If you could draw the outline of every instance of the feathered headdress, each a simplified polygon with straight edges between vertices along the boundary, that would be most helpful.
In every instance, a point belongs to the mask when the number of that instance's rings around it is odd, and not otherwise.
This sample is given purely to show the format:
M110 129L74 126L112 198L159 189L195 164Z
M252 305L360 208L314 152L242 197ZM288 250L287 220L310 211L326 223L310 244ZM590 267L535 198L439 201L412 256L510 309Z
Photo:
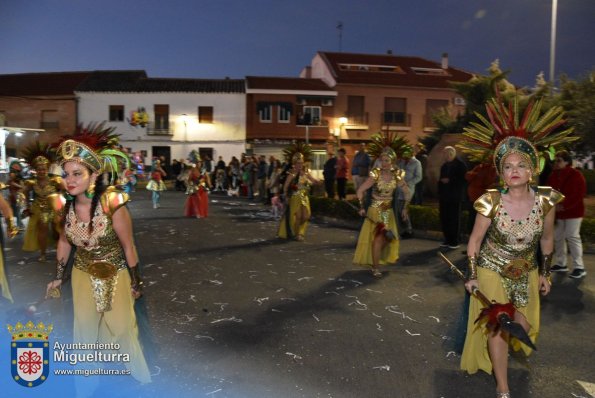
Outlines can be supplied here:
M377 159L386 154L394 161L398 157L402 156L404 152L412 152L412 148L406 137L399 137L398 133L386 131L388 132L379 132L371 136L371 140L367 145L367 152L373 159Z
M470 126L464 129L463 138L457 146L468 155L471 161L484 162L488 159L492 158L497 171L501 173L501 162L509 154L514 152L524 155L531 163L537 175L543 167L546 155L552 160L555 153L562 146L578 139L578 137L571 137L572 128L560 129L565 123L562 107L556 106L552 107L541 116L542 100L531 101L521 116L519 110L518 97L515 97L506 107L498 91L497 96L488 101L486 107L488 119L477 113L480 123L472 122Z
M283 150L283 154L286 161L293 163L300 158L305 162L311 161L312 153L312 149L310 145L303 142L298 141L293 143L287 147Z
M105 122L100 123L91 123L86 127L79 125L74 135L62 137L62 142L58 145L57 154L60 165L70 161L75 161L85 165L94 172L98 173L109 172L113 183L120 172L120 164L124 163L127 169L130 167L130 161L128 156L117 148L119 141L118 135L113 133L116 127L104 127Z
M33 168L37 168L40 165L48 165L55 159L55 154L52 150L50 145L46 143L42 143L38 141L36 141L24 148L23 153L23 157L29 165L33 166Z

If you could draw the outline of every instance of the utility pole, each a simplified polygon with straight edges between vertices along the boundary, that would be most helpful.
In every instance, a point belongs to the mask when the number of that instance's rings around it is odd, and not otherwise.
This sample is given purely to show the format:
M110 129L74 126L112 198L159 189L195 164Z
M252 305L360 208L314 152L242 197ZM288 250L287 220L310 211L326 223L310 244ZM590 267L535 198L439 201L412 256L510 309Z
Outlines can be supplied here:
M339 33L339 52L342 52L342 39L343 25L342 21L339 21L336 27L338 29Z

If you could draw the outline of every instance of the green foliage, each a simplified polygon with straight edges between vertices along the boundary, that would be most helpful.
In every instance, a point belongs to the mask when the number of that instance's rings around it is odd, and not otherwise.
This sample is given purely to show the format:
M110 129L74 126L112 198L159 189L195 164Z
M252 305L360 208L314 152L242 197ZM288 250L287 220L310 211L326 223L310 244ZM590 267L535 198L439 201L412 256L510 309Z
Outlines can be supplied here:
M584 218L581 225L581 232L580 230L581 237L583 242L588 243L595 243L595 219L591 218Z
M312 214L348 220L356 220L360 218L355 209L343 201L320 197L310 197L310 205ZM357 201L354 200L349 202L357 209L359 205Z
M569 126L575 128L575 134L581 137L581 144L576 145L576 149L579 149L578 145L582 145L580 149L587 152L595 150L595 69L590 74L576 81L570 79L565 76L561 76L561 89L560 93L556 98L556 102L563 107L566 112Z
M587 192L590 196L591 195L595 194L595 170L580 170L581 172L584 176L586 181L587 188Z

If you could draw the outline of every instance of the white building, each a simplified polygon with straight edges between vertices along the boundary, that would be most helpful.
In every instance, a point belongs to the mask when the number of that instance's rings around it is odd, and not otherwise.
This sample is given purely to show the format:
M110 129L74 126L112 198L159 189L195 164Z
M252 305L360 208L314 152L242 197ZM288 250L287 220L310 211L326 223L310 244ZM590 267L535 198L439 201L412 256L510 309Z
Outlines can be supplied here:
M78 87L75 93L78 99L78 123L84 125L106 121L106 125L116 127L116 133L120 135L120 144L134 153L142 151L145 156L145 164L149 165L154 156L165 156L168 162L174 159L186 159L192 150L198 150L202 156L208 155L216 161L220 155L226 163L234 156L238 157L245 152L246 132L246 100L244 79L204 79L148 78L144 71L96 71ZM134 123L135 111L140 118L140 123Z

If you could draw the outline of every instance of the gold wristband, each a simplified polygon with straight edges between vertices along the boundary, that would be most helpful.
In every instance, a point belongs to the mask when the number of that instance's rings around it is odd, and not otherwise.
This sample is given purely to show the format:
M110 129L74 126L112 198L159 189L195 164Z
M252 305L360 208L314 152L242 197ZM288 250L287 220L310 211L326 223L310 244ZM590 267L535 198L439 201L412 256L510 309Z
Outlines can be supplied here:
M553 252L548 254L543 254L543 255L542 261L539 267L539 274L544 276L549 279L551 275L551 265L553 257Z
M477 278L477 266L478 266L477 262L477 258L474 256L468 256L468 279L471 280L476 280Z

